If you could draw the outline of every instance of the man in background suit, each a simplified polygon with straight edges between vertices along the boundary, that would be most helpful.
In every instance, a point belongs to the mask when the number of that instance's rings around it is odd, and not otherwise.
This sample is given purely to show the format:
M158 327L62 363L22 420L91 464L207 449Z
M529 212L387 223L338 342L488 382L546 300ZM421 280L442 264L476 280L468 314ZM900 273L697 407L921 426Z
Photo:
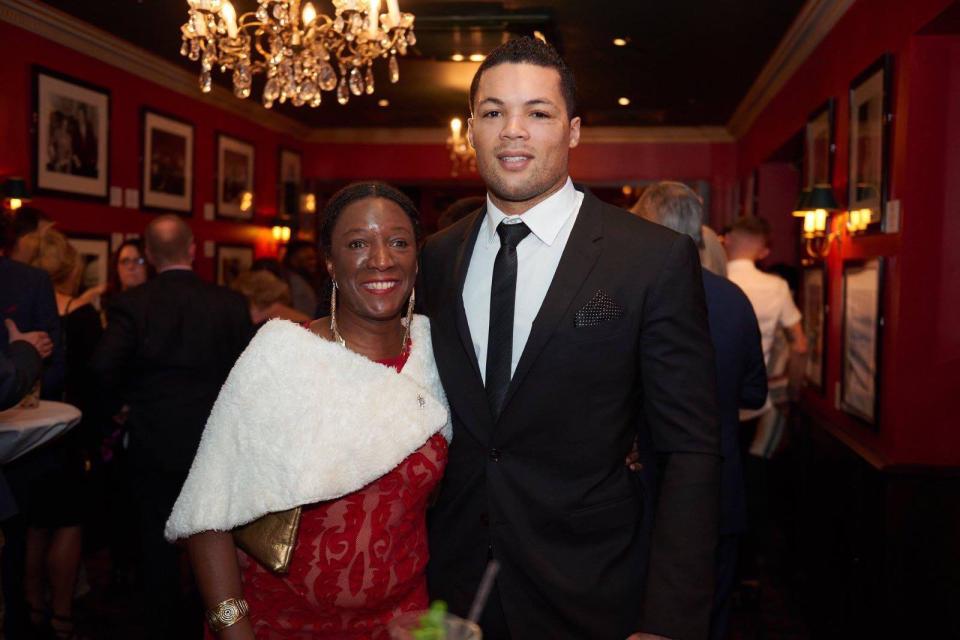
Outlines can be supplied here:
M129 457L138 504L148 631L151 638L199 638L200 626L184 632L185 615L180 598L178 551L163 539L164 526L189 470L210 410L228 373L253 333L245 299L241 294L202 281L192 270L196 247L190 227L178 216L162 215L150 222L145 233L145 256L158 272L155 278L118 296L108 311L109 323L91 364L105 392L129 405Z
M721 482L720 540L717 552L717 583L711 620L710 639L717 640L725 639L728 625L730 599L735 583L739 538L747 529L746 505L743 475L739 446L739 409L757 409L765 404L767 393L767 377L758 322L750 301L742 290L730 281L704 269L703 274L711 337L715 352L718 401L720 413L722 466ZM702 224L703 216L702 203L698 195L685 185L677 182L662 182L647 187L632 211L649 220L691 237L699 247L703 244Z
M444 482L429 517L431 558L427 573L432 597L446 600L454 613L465 615L490 558L500 562L496 585L481 620L485 638L588 638L592 640L665 637L686 640L706 638L712 599L720 466L714 368L697 250L690 239L605 204L569 181L568 152L580 142L573 76L553 47L527 37L503 44L485 59L473 80L468 138L477 151L479 171L489 189L485 207L429 239L423 251L421 292L431 323L435 358L451 407L454 432ZM637 476L624 465L624 458L639 435L642 460L657 455L661 474L659 494L643 496ZM651 543L643 541L641 518L644 499L656 502ZM648 578L642 574L649 555Z

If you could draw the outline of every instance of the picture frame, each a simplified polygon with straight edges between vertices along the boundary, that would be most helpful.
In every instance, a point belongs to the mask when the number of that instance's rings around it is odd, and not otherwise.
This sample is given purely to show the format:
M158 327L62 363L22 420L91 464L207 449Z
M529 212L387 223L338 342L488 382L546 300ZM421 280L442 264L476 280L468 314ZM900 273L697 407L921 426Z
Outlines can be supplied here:
M254 247L250 245L217 243L215 252L216 272L216 284L223 286L229 286L234 278L242 272L250 268L254 260Z
M808 342L808 346L804 368L804 376L807 384L823 394L825 390L825 379L827 342L825 334L829 310L827 290L828 280L826 270L823 266L813 266L803 269L802 276L803 327Z
M277 188L277 216L283 219L292 220L297 220L302 209L301 204L301 195L303 191L302 162L302 156L301 152L282 147L278 151Z
M804 188L811 189L818 184L833 184L834 163L836 146L834 129L835 119L835 100L831 98L811 113L805 126L804 141Z
M32 66L33 94L33 134L32 176L35 193L107 202L109 197L111 93L108 89L38 66Z
M151 211L172 211L192 216L193 201L194 126L186 121L145 107L141 112L142 143L141 150L141 209Z
M845 262L843 268L843 328L840 408L863 423L875 429L879 427L879 393L881 344L883 321L883 306L882 302L885 267L884 258L877 257L866 260Z
M218 218L245 221L252 220L255 200L254 185L255 148L252 144L222 133L217 133L216 190L216 214Z
M848 210L870 210L869 224L865 232L882 232L884 228L884 212L888 196L889 156L892 116L891 106L892 66L893 57L889 54L884 54L851 82L849 93L849 137Z
M83 262L83 273L77 294L99 285L108 283L111 260L111 251L110 238L106 236L85 234L67 234L67 240L80 255Z

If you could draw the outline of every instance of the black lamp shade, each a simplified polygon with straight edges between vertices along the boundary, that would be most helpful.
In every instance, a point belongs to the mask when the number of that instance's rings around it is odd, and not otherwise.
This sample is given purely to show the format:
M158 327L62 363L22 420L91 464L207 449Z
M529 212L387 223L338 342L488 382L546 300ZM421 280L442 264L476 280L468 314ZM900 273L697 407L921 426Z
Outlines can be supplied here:
M832 186L828 184L815 185L811 192L807 208L812 210L823 209L829 211L834 211L840 209L833 192Z
M28 200L30 196L25 180L19 177L6 178L2 188L2 193L4 198L13 199Z

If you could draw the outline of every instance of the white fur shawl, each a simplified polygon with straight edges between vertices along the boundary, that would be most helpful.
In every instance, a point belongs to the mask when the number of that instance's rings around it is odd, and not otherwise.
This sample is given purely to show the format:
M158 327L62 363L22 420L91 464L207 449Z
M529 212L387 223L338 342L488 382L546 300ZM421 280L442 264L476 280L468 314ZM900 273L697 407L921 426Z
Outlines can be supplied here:
M230 530L268 513L339 497L363 487L391 470L440 430L449 442L452 434L447 404L433 357L429 323L425 317L415 315L411 328L412 350L402 372L371 361L290 322L273 319L261 329L238 360L222 388L208 420L191 470L166 526L165 535L169 542L204 530Z

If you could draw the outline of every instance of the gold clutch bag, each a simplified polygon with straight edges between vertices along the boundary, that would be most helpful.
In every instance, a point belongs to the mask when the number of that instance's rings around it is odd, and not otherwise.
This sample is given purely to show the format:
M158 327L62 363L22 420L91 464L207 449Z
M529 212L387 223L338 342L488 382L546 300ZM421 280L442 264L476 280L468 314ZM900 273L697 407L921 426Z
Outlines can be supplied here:
M295 544L302 511L299 506L292 509L267 514L258 519L233 530L234 541L238 547L274 573L283 574L287 573Z

